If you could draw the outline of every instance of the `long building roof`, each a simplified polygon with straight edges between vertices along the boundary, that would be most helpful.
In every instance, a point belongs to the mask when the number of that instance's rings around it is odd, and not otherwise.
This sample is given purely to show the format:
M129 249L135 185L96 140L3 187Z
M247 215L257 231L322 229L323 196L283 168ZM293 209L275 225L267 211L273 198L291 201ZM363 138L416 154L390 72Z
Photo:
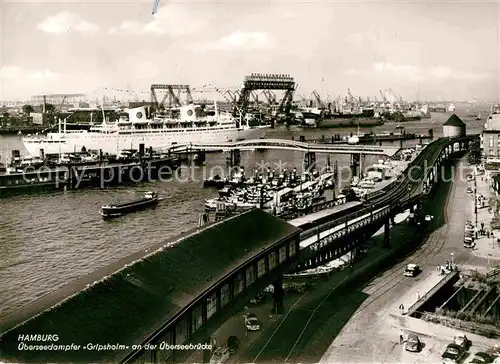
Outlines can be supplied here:
M53 333L59 336L58 344L121 344L129 346L142 343L161 326L172 319L201 294L249 259L258 255L264 250L299 232L297 228L259 209L253 210L210 226L183 239L174 245L155 252L102 280L6 333L1 337L3 356L26 362L97 362L110 361L115 362L129 352L122 350L111 350L98 352L89 350L34 352L16 350L19 334Z

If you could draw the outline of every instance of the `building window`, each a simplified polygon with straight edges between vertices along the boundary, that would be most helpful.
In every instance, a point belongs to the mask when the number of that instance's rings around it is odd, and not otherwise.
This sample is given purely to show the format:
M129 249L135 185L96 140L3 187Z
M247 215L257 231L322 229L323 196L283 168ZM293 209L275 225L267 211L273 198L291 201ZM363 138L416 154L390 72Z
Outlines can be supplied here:
M246 268L246 286L249 287L255 280L255 270L253 265L250 266Z
M244 286L243 273L241 273L241 272L237 274L234 280L234 296L236 296L244 290Z
M493 148L493 142L494 144L493 137L493 136L489 136L489 148Z
M284 262L285 261L287 257L286 250L286 246L287 245L283 246L279 249L279 262L280 264Z
M221 288L221 307L222 307L227 304L230 300L230 288L229 284L224 284Z
M492 158L494 155L494 150L492 149L489 150L489 154Z
M214 292L207 298L206 302L207 308L207 319L214 315L216 313L217 309L217 296L216 292Z
M257 271L257 275L259 279L261 277L266 273L265 258L258 260Z
M193 333L198 330L201 326L203 321L202 320L202 305L200 304L194 307L191 315L192 327L192 332L190 333Z
M296 245L295 241L291 241L290 243L289 241L289 256L291 257L295 255L296 251Z
M277 256L276 252L271 252L269 256L269 269L270 271L274 269L277 265Z

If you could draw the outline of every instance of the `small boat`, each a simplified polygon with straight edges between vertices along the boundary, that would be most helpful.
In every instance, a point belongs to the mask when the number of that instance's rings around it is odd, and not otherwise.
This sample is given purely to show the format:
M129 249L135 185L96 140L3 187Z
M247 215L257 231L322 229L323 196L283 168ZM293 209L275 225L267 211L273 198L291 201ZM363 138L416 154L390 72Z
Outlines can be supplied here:
M133 212L152 206L157 206L158 202L162 200L155 192L147 192L141 199L125 203L119 204L104 205L101 209L101 215L105 218L110 218Z

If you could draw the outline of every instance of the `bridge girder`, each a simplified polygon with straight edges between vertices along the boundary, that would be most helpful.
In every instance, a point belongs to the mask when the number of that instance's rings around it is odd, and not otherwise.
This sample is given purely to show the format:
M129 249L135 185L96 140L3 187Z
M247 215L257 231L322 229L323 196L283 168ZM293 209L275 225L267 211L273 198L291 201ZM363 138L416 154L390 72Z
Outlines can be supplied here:
M255 73L245 77L240 97L238 101L238 106L242 115L246 114L250 98L251 92L255 90L282 90L286 92L280 103L279 111L284 111L287 115L292 107L293 93L295 91L296 85L294 80L290 75L276 74L259 74ZM265 93L266 97L270 96L270 94Z

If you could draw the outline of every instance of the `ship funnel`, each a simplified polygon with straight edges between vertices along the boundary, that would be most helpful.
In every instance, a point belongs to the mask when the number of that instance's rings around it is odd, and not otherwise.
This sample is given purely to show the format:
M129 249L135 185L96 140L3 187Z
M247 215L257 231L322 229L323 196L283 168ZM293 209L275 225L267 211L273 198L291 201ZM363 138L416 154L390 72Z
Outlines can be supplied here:
M197 119L196 112L196 107L193 103L189 105L183 106L180 109L180 116L182 121L194 121Z
M135 108L129 109L128 113L130 122L142 122L147 121L146 108L143 106Z

